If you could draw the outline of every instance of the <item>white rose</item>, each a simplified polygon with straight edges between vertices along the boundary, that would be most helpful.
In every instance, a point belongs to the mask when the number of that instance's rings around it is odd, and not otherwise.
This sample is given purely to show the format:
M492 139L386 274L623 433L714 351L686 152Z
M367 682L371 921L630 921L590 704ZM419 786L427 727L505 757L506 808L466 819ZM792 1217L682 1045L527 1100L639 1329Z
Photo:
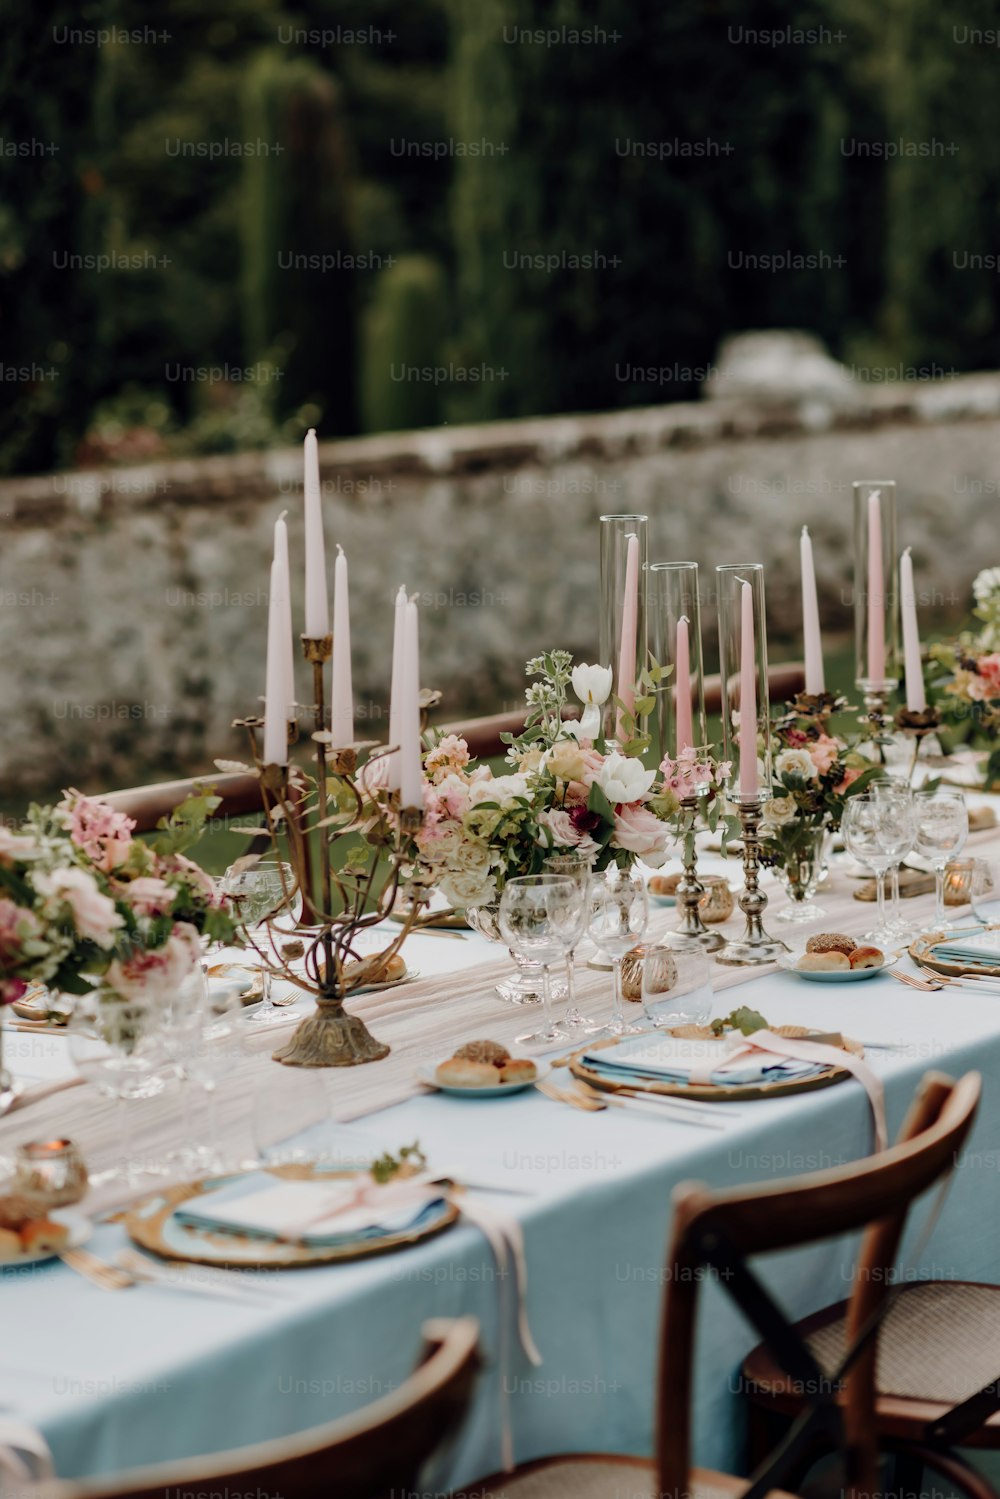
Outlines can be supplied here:
M792 796L779 796L770 798L765 804L762 819L763 827L774 829L785 825L794 820L797 814L797 804Z
M582 663L572 668L572 688L583 705L593 705L599 707L606 702L611 692L613 677L612 668Z
M638 759L613 752L606 759L595 779L610 803L614 805L639 801L650 789L656 777L656 770L646 770Z
M977 603L982 604L1000 592L1000 568L989 568L981 571L974 580L972 590Z
M438 888L452 907L459 909L489 904L496 896L495 882L492 875L484 875L473 872L450 872L440 880Z
M528 783L526 775L512 774L474 783L470 788L470 806L478 806L485 802L494 802L504 809L513 805L518 798L528 799Z
M806 749L787 749L778 755L776 761L776 770L779 777L793 776L804 780L815 779L818 773L812 758Z

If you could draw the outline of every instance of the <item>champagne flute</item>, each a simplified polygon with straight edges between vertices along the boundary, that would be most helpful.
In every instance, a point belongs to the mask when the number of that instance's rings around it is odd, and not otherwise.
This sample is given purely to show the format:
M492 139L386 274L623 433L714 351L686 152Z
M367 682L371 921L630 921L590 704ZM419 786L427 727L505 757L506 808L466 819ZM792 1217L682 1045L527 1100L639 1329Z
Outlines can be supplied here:
M249 937L251 928L262 926L282 907L289 907L296 887L293 871L289 864L263 860L249 867L231 866L223 876L220 887L233 903L239 923ZM254 965L258 973L262 991L262 1002L259 1008L247 1015L247 1023L257 1025L274 1024L288 1018L274 1002L272 996L272 973L262 961Z
M624 1015L621 970L623 957L641 941L650 919L645 879L635 874L612 865L602 877L595 877L591 884L590 901L589 935L598 947L611 958L614 978L614 1008L611 1020L604 1029L615 1036L640 1032L644 1027L626 1021Z
M944 877L948 861L962 851L969 829L967 806L962 791L940 787L914 792L916 815L916 850L932 864L936 879L935 930L948 930L963 924L947 918L944 902Z
M545 872L568 877L576 882L581 892L578 929L566 949L565 960L567 980L567 1007L560 1023L568 1031L577 1035L594 1034L602 1029L600 1025L590 1021L580 1012L576 995L575 974L575 950L586 929L588 913L588 897L592 866L591 856L574 852L551 854L545 859Z
M583 904L584 896L578 884L568 877L545 874L512 878L505 884L500 903L498 920L502 935L512 950L539 963L542 971L542 1000L543 1016L541 1029L516 1037L518 1044L543 1048L555 1046L566 1039L566 1032L552 1019L550 965L566 952L564 934L571 932L576 912Z

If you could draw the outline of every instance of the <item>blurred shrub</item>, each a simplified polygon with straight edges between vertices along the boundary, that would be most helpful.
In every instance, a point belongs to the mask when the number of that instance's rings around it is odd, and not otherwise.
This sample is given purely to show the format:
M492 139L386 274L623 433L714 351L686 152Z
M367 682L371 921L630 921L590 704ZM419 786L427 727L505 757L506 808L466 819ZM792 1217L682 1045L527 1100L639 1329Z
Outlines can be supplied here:
M373 299L366 315L362 381L364 426L367 431L402 430L435 425L441 420L447 383L444 360L447 325L447 281L440 265L427 257L407 256L379 274Z

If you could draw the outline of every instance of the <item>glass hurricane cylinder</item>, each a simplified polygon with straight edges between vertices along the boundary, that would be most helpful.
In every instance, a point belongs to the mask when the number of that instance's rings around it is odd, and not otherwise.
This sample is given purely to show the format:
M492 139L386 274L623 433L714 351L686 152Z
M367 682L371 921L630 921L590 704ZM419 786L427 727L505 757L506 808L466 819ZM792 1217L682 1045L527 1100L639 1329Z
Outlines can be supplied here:
M853 482L854 519L854 605L856 660L855 678L858 689L868 697L883 697L898 686L898 624L896 484L893 480Z
M732 802L751 805L771 797L771 762L764 581L763 564L726 564L717 567L719 646L722 699L723 757L733 768L727 791ZM742 698L745 685L752 694L752 724L745 723Z
M693 562L649 564L646 575L646 602L649 648L655 663L669 671L657 700L656 723L659 757L676 758L678 751L686 746L702 749L708 742L703 689L703 659L698 564ZM686 626L687 645L685 650L682 630L680 660L678 654L678 624L683 620Z
M646 663L646 594L645 583L648 553L648 517L640 514L605 514L600 517L600 577L601 603L599 627L599 659L601 665L611 667L613 672L612 695L606 707L606 732L614 733L617 714L613 699L622 697L622 686L633 689L641 669ZM622 629L626 603L629 539L632 534L637 538L638 546L634 661L631 649L627 647L623 662ZM623 679L623 667L631 680Z

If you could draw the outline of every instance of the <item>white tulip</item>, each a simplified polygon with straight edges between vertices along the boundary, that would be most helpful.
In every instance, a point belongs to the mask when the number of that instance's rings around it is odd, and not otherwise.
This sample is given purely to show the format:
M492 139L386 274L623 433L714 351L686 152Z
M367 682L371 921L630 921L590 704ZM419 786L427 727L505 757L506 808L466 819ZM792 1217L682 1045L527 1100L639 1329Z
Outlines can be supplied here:
M573 668L571 677L573 689L580 701L585 705L594 705L599 707L605 703L610 695L613 681L612 668L582 663Z
M596 777L596 782L612 805L632 803L641 799L650 789L656 777L656 770L646 770L638 759L613 752L606 759Z

